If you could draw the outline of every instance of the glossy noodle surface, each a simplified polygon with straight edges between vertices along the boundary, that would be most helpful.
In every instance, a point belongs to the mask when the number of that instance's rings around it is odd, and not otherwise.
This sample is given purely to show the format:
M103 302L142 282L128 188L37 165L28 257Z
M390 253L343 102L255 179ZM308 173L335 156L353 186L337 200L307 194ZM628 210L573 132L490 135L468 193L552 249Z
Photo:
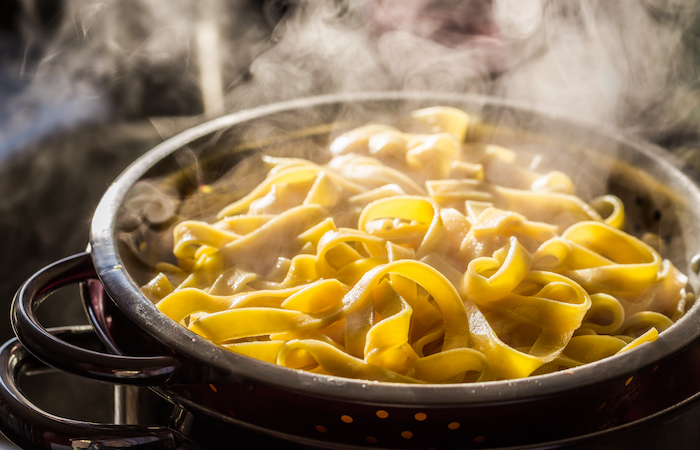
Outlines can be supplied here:
M447 106L415 110L411 118L424 132L403 131L387 125L371 124L346 132L331 141L329 162L322 164L298 158L263 157L268 172L264 180L244 196L223 208L212 222L185 220L173 227L173 254L178 264L159 263L160 273L141 289L162 312L194 332L231 351L282 366L335 376L403 383L456 383L520 378L565 369L596 361L652 341L682 315L692 300L687 277L646 242L625 232L624 204L611 194L587 202L577 196L572 179L562 172L541 173L519 166L516 153L506 148L468 142L475 120L464 112ZM511 182L496 184L488 175L496 170Z

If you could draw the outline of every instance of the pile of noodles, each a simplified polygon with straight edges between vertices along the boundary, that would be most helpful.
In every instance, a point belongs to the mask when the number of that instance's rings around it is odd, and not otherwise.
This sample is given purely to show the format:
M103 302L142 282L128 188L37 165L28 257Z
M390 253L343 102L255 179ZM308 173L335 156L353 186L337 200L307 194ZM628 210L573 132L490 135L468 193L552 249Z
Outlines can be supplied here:
M625 221L624 206L618 197L607 195L587 203L575 195L572 179L559 171L542 174L517 166L514 151L492 145L470 146L463 144L472 119L464 112L447 106L415 110L411 119L427 125L431 133L406 133L385 125L369 125L344 133L331 143L332 160L323 166L303 159L264 157L270 170L263 182L242 198L222 209L214 223L186 219L174 228L174 253L178 265L160 263L160 272L142 289L162 313L194 332L231 351L287 367L336 376L393 382L454 383L518 378L569 368L599 360L653 340L683 314L693 295L686 292L687 278L647 243L622 231ZM509 187L496 184L484 174L496 170L511 182Z

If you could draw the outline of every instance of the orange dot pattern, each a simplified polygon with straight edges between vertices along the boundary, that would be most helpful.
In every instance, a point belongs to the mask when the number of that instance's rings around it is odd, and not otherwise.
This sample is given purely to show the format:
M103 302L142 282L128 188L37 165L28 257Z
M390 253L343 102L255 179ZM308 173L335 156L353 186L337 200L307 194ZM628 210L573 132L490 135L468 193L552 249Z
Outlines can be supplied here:
M418 412L413 416L416 421L422 422L428 419L428 415L424 412ZM385 419L389 417L389 413L385 410L380 409L375 412L376 416L381 419ZM400 433L401 437L406 440L414 438L414 432L406 430ZM450 430L458 430L461 426L460 422L454 421L447 424L447 428ZM355 420L349 415L345 414L340 416L341 421L347 424L351 424ZM366 436L365 441L369 444L377 444L380 440L374 436ZM486 440L486 437L482 435L478 435L472 439L473 443L480 444ZM327 433L328 429L322 425L316 425L315 428L319 433ZM608 405L604 403L600 405L598 409L601 410ZM629 385L632 380L632 376L627 380L626 385ZM216 392L216 388L212 385L209 386Z

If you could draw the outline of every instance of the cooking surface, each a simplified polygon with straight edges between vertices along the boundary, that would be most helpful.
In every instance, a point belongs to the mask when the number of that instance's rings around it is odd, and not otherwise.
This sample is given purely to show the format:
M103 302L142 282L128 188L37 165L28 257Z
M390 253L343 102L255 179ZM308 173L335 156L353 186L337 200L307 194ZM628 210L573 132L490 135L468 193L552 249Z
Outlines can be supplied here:
M60 2L7 0L0 4L0 244L4 254L0 260L0 309L6 312L0 324L0 342L13 337L7 314L13 294L25 279L44 265L85 249L92 212L109 183L133 160L169 136L214 114L294 96L303 96L343 88L346 82L327 83L299 76L299 71L283 71L283 78L295 80L294 89L255 98L245 96L239 88L249 82L258 91L275 84L280 75L279 55L264 53L277 41L284 50L283 28L272 29L294 2L248 0L233 8L216 1L202 2L223 13L216 18L224 30L217 41L226 53L218 55L221 71L207 72L201 62L216 60L217 54L198 59L206 50L207 23L214 20L208 12L196 11L200 28L187 28L186 1L170 9L151 1L134 1L132 5L144 18L162 17L157 29L146 21L115 20L124 10L104 12L106 3L82 0ZM473 46L469 58L480 59L478 81L461 75L446 79L440 88L463 89L467 78L489 92L483 79L496 80L512 76L495 40L490 5L508 2L416 2L426 7L420 11L402 10L391 1L378 1L372 17L376 25L374 33L385 33L380 50L397 49L399 33L414 33L421 45L432 43L443 47L422 47L423 51L451 49ZM107 421L113 416L114 396L110 387L49 373L26 378L27 393L42 407L57 414L86 420ZM700 164L700 112L679 101L677 114L654 130L627 124L626 129L649 137L699 170ZM87 323L76 289L67 289L41 309L42 322L48 326ZM700 406L660 428L657 436L670 448L691 448L700 442L699 432L670 434L664 430L691 430L700 418ZM390 79L401 83L401 87L428 87L420 57L415 57L409 68L393 68ZM696 2L654 2L659 19L673 20L670 3L684 8L685 23L699 17ZM687 26L691 68L700 66L700 48L693 27ZM699 100L698 86L679 83L681 87L673 95ZM628 444L635 438L623 435L609 445L616 449L621 442ZM381 83L351 86L375 89L387 86ZM328 81L329 74L313 69L309 71ZM221 97L212 86L237 95ZM459 20L455 11L480 21ZM171 54L164 54L157 44L165 42ZM290 47L295 56L303 53L301 47ZM524 52L536 62L539 54ZM507 84L511 92L518 83ZM64 383L59 392L52 387ZM271 58L255 58L263 53Z

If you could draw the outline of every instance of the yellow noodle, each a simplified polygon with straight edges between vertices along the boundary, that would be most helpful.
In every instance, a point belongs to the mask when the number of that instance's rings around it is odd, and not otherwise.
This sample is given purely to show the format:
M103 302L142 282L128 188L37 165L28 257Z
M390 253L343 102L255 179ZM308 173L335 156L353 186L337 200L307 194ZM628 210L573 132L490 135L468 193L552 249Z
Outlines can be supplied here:
M402 383L457 383L526 377L591 363L649 343L681 316L694 296L687 291L688 278L648 244L626 233L623 201L609 194L587 202L577 196L571 178L555 170L543 174L521 167L517 151L494 145L468 145L476 119L455 108L437 107L415 111L411 116L415 127L406 131L375 123L342 134L330 144L331 161L324 165L298 158L262 157L270 172L255 189L220 211L214 224L186 219L173 227L173 255L178 264L158 263L154 278L141 289L164 314L202 336L240 355L312 373Z

